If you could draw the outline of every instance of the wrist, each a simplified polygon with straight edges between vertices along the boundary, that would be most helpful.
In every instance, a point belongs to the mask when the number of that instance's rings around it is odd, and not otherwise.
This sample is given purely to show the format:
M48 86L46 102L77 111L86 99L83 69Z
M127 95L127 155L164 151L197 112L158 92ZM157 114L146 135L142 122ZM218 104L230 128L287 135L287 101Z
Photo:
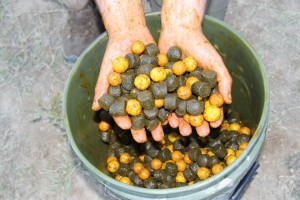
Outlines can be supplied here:
M111 27L107 29L107 33L110 38L123 37L130 37L136 35L142 35L149 34L149 30L147 26L138 24L131 24L129 25L121 25L117 27Z
M205 10L206 2L206 0L175 0L169 1L165 0L163 3L161 14L162 24L162 30L172 31L174 34L174 32L183 31L197 31L201 30L201 25Z
M115 1L107 0L96 0L98 6L101 13L104 24L107 32L109 36L121 35L134 33L141 30L147 29L145 18L142 5L140 0L113 0Z

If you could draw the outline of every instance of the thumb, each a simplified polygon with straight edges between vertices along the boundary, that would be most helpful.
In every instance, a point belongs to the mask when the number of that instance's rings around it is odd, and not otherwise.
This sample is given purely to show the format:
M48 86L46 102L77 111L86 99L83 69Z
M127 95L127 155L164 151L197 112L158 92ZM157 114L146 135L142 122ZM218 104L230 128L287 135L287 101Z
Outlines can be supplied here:
M171 38L167 38L165 34L162 32L161 32L158 43L158 47L161 53L167 53L168 49L172 46L174 45Z
M216 68L220 70L216 71L218 70L215 70L217 73L218 89L220 93L223 97L224 98L224 102L228 104L232 103L231 89L232 85L232 79L228 71L223 68Z
M101 66L100 71L95 88L95 93L93 102L92 106L92 110L97 111L101 109L101 107L98 102L99 98L105 93L107 93L109 85L108 82L108 76L111 72L112 70L110 66L109 68L107 62L103 62Z
M206 44L198 45L191 45L189 51L189 55L193 56L197 61L200 66L206 69L214 70L217 74L218 89L220 93L223 97L225 103L230 104L232 101L231 95L232 79L220 55L210 43L204 43Z

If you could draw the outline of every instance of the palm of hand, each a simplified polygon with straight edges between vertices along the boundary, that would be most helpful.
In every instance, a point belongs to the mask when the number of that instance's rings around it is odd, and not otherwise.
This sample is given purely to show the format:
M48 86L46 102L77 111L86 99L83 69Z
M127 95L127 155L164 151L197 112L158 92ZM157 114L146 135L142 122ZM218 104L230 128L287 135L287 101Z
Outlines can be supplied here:
M130 48L134 41L139 40L147 44L152 43L156 43L149 31L150 30L144 30L139 32L135 32L135 34L123 34L125 35L120 34L116 37L110 37L108 43L104 57L102 62L100 71L95 89L94 103L93 104L92 109L96 111L102 108L100 106L98 103L98 100L102 95L108 91L109 84L107 78L109 74L113 71L112 66L112 61L117 57L121 55L125 55L131 52L131 48ZM131 122L129 116L122 116L118 117L114 117L116 124L123 129L130 129L131 127ZM146 132L145 128L139 130L135 130L131 129L134 140L141 143L147 140ZM162 139L163 135L162 125L159 125L156 129L152 131L152 135L154 139L158 141Z
M200 66L204 68L213 70L217 72L217 76L219 87L219 91L223 96L226 103L231 103L231 99L227 97L229 93L230 95L230 91L232 80L220 56L203 34L200 29L197 31L177 32L174 34L169 34L164 31L161 32L159 43L159 48L161 52L166 53L168 49L172 46L177 46L181 48L184 56L193 56L197 61ZM192 131L191 126L181 118L178 118L173 112L169 118L169 125L174 128L178 127L181 134L185 136L190 135ZM209 123L205 121L201 126L196 128L197 133L201 136L205 136L209 134ZM210 124L211 127L219 127L223 120L223 111L221 117L218 121Z
M100 109L101 109L98 103L98 100L102 95L103 94L107 92L109 86L107 78L109 74L113 71L112 67L112 63L115 58L120 56L121 55L126 55L126 54L131 52L130 48L133 42L137 40L139 40L145 43L146 44L151 43L155 43L155 42L152 36L149 31L140 31L140 33L130 34L121 34L116 37L113 36L109 38L104 57L103 58L101 66L100 71L95 89L94 103L93 104L92 109L96 111Z
M175 32L178 34L168 34L163 31L161 33L159 43L159 48L161 52L166 53L170 46L179 46L182 50L184 55L190 55L197 59L198 64L204 68L215 70L217 73L219 85L219 91L224 97L226 103L231 103L231 99L228 99L227 96L230 92L231 84L232 80L220 56L205 37L200 30L198 31L190 31L185 33ZM150 30L142 30L133 34L116 34L118 37L110 37L103 60L95 89L95 95L92 109L97 110L101 109L97 101L103 94L107 92L109 85L107 79L108 75L112 72L112 60L121 55L125 55L131 51L130 47L134 41L139 40L146 44L155 42L149 31ZM181 118L178 118L173 112L168 119L169 125L174 128L178 127L181 134L185 136L190 135L192 131L191 126ZM128 116L114 117L115 122L123 129L131 129L131 123ZM145 128L138 130L131 130L133 137L136 141L141 143L147 140ZM197 133L201 136L209 135L209 124L205 121L202 126L196 127ZM153 138L158 141L163 138L163 132L162 127L160 124L152 133ZM210 124L213 127L218 127L221 123L223 119L223 115L222 113L220 120Z

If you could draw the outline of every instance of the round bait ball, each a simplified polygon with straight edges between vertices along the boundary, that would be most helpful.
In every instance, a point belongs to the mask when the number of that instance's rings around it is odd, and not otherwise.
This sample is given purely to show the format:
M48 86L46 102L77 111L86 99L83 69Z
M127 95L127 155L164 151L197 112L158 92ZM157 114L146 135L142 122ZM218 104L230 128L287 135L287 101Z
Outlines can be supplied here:
M200 80L196 77L192 76L188 78L187 78L186 82L186 86L190 88L191 89L193 84L196 82L197 82Z
M135 87L139 89L139 90L143 90L147 89L150 85L151 81L149 77L148 76L144 74L141 74L139 75L135 78L134 83Z
M108 171L113 173L117 171L119 169L120 165L120 163L116 160L114 160L110 162L107 164L107 169Z
M190 115L189 118L189 122L192 126L197 127L201 126L203 124L204 120L204 119L203 115L199 114L201 115Z
M150 75L151 79L155 82L160 82L166 79L166 74L167 76L166 70L165 72L164 68L160 67L156 67L154 68L150 71Z
M251 130L247 127L244 126L240 128L239 132L242 134L251 135Z
M132 44L131 49L132 53L139 55L140 55L144 52L145 48L145 44L141 41L136 41Z
M208 178L210 175L210 170L208 168L204 167L200 167L197 171L197 176L198 176L200 180L204 180Z
M186 71L186 66L184 62L182 61L178 61L174 63L172 67L172 71L175 75L179 76L183 75Z
M183 61L186 65L186 71L190 72L194 71L197 67L197 63L196 59L191 56L189 56L185 58L184 57Z
M117 57L117 58L113 60L112 66L114 71L118 73L122 73L126 71L128 69L129 65L129 64L128 60L124 57Z
M108 77L108 81L111 86L119 86L122 82L122 78L120 74L116 72L111 72Z
M140 114L142 110L142 106L138 100L134 99L130 99L130 101L129 99L126 105L126 111L129 115L136 116Z
M108 131L110 128L110 124L109 123L105 121L100 121L102 122L99 122L98 126L100 131Z
M220 119L221 113L220 107L219 109L217 106L209 106L205 108L204 111L204 119L209 122L214 122Z
M214 93L210 95L209 100L210 105L217 106L217 107L221 107L223 105L224 101L223 96L221 94L217 93Z
M191 89L189 87L185 86L182 86L178 88L177 93L178 97L183 100L185 100L189 99L192 95Z
M164 53L160 53L157 55L158 61L158 66L163 67L169 62L167 55Z
M224 168L222 164L218 163L214 165L213 164L212 171L212 172L214 175L220 173L222 171L223 171Z
M155 107L159 108L163 107L164 103L164 99L155 99L154 102L155 103Z

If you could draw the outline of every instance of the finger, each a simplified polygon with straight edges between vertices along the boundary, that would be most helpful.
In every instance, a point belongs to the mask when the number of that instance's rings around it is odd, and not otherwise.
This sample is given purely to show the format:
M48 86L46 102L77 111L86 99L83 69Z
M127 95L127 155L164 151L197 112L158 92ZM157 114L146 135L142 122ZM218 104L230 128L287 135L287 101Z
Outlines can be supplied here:
M167 43L169 42L166 42L170 40L166 40L165 35L165 33L164 35L162 31L159 38L158 46L161 54L162 53L167 53L168 50L171 45L172 44Z
M152 131L151 131L153 139L156 141L160 141L164 138L164 134L163 129L160 123L157 128L156 128Z
M107 78L111 72L112 71L111 64L112 63L108 61L109 60L104 58L103 62L101 65L100 71L95 88L95 93L92 108L92 110L96 111L101 109L101 107L98 102L99 98L105 93L107 92L109 85Z
M129 117L127 116L117 116L119 117L114 117L113 116L114 120L118 126L122 129L127 130L131 128L131 122Z
M211 69L215 71L217 74L217 76L218 90L223 97L224 98L224 102L228 104L232 103L231 91L232 83L232 79L228 71L221 58L217 53L215 50L210 57L214 57L214 59L210 59L211 61Z
M131 129L131 132L134 140L138 143L143 143L147 141L146 131L145 128L141 128L143 129L137 130Z
M222 124L224 117L223 107L221 108L219 109L221 109L221 113L220 118L218 121L210 123L210 125L212 128L216 128L220 126Z
M169 123L167 119L166 121L163 122L162 125L167 125Z
M221 93L224 99L225 103L231 104L230 103L232 102L231 95L232 79L220 55L204 35L200 35L198 39L197 37L197 40L201 41L195 45L196 44L190 44L189 49L187 49L186 53L194 57L197 61L199 65L206 69L214 70L217 74L217 79L219 92Z
M209 43L208 42L205 46L209 54L207 55L208 57L208 61L207 59L205 68L206 67L209 69L214 70L217 74L218 89L220 93L223 97L225 103L230 104L232 101L231 95L232 79L221 57L214 47Z
M179 120L175 113L171 113L168 120L169 121L169 125L173 128L177 128L179 125Z
M179 118L179 130L180 134L184 136L188 136L192 133L192 129L190 124L183 120L183 118Z
M104 93L106 93L108 89L108 85L105 81L107 80L100 77L103 77L99 75L95 88L95 93L93 102L92 106L92 110L95 111L97 111L101 109L101 107L98 102L98 101Z
M216 71L217 75L218 89L220 93L223 97L224 98L224 102L228 104L232 103L231 89L232 85L232 79L229 73L225 67L216 67L216 69L213 69ZM216 63L216 65L220 65L220 63Z
M204 121L202 125L198 127L196 127L196 131L199 136L204 137L208 135L209 135L210 129L209 130L209 125L207 121Z
M122 45L120 49L120 44L117 43L112 40L108 40L107 48L103 57L103 58L100 70L95 88L95 92L94 99L92 107L92 109L96 111L99 110L100 106L98 102L98 99L105 93L107 93L109 85L107 78L112 71L113 71L112 64L113 60L117 57L121 55L124 55L131 50L129 45L125 45L125 49Z

